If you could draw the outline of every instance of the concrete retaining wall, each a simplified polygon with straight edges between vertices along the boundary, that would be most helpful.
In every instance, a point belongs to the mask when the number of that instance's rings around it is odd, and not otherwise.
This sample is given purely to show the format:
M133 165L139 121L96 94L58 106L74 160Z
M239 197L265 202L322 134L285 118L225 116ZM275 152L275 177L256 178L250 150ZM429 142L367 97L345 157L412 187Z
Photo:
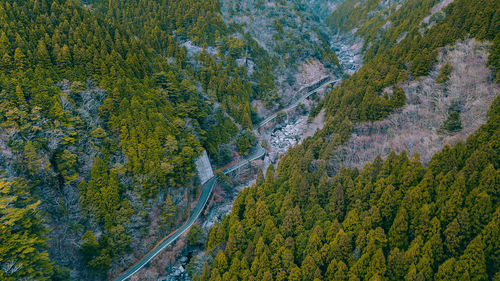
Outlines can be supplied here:
M210 161L207 154L206 150L204 150L201 156L197 158L195 162L198 176L201 180L201 184L203 184L207 181L214 176Z

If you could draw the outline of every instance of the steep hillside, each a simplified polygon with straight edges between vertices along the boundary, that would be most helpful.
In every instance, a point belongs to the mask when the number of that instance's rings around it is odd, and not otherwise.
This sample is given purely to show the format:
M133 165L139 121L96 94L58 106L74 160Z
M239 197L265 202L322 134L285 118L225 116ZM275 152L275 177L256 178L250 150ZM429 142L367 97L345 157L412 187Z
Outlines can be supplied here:
M355 74L321 101L315 112L319 113L321 109L325 109L327 115L331 120L323 131L322 136L328 136L346 126L339 125L347 119L351 122L382 120L395 109L404 105L406 98L403 90L397 87L392 95L385 94L384 89L403 81L427 75L435 61L439 48L452 44L458 39L463 39L468 36L481 40L488 40L492 43L491 54L488 60L488 66L496 66L497 62L499 38L496 5L490 1L484 1L481 10L467 2L458 1L446 7L443 12L446 17L439 20L429 29L422 29L423 20L427 14L419 10L431 12L433 2L429 1L417 2L409 1L391 15L406 20L404 22L394 23L387 29L383 31L381 36L376 42L370 41L371 47L366 51L364 66ZM404 32L407 35L396 41ZM415 13L415 4L420 7ZM464 19L473 19L468 22ZM497 67L497 76L499 72Z
M346 1L352 10L338 9L336 13L346 13L346 20L355 11L353 26L341 20L338 30L350 30L358 26L357 35L364 37L366 51L362 68L328 94L312 114L325 114L325 128L290 150L281 160L276 171L270 166L264 176L260 174L255 185L240 192L229 215L211 229L207 238L204 272L193 272L196 280L426 280L497 280L498 276L498 223L499 127L498 68L487 68L498 66L499 1L410 1ZM409 158L405 149L415 152L423 151L424 163L416 152ZM459 141L475 130L465 143ZM361 169L340 168L346 165Z
M239 194L230 213L212 227L206 238L201 226L195 225L172 251L159 256L173 258L180 251L187 253L183 263L193 280L499 280L499 180L500 3L496 0L296 0L292 1L244 0L0 0L0 280L105 280L116 276L142 258L160 240L184 223L200 192L195 160L206 151L215 169L238 163L256 147L265 146L271 153L259 165L281 162L258 174L256 183ZM231 208L225 192L236 194L230 178L219 172L220 181L212 202L225 199L224 212ZM155 280L165 271L165 260L155 260L147 271L135 279ZM258 132L256 125L271 115L277 120L267 132ZM191 248L203 253L192 256ZM340 81L334 86L322 81ZM293 104L291 112L280 111ZM220 216L211 215L209 224ZM256 164L249 169L257 174Z
M238 25L226 26L222 20L220 14L218 1L192 1L188 0L176 1L110 1L95 0L89 1L90 6L110 22L119 24L127 28L142 41L161 55L170 57L191 76L199 81L198 85L211 101L220 103L223 110L230 114L236 121L246 128L250 128L255 120L249 102L255 99L267 100L274 89L274 78L270 73L273 68L271 61L266 52L258 46L251 36L242 32Z
M199 280L397 280L492 280L498 279L499 220L498 192L499 188L499 98L488 114L490 120L471 136L465 144L460 143L454 147L447 146L434 156L427 167L423 167L417 154L409 158L405 152L399 155L392 153L384 160L378 158L359 171L344 169L330 178L321 167L315 172L303 174L296 172L305 169L297 161L304 152L302 147L295 148L281 163L276 173L269 167L265 180L259 177L257 184L241 192L235 202L232 213L210 231L206 246L215 256L211 266L206 265Z
M50 256L61 266L70 267L75 278L88 280L107 272L112 262L130 251L129 242L146 240L141 232L150 219L147 214L168 204L162 211L167 221L156 227L164 233L180 219L191 195L184 197L184 191L191 192L194 173L193 159L201 152L200 140L195 138L203 132L201 125L212 110L182 70L162 59L126 29L108 22L74 1L1 1L0 55L2 59L0 82L0 123L1 170L5 171L5 177L17 181L25 181L33 198L40 199L39 209L45 213L49 232ZM179 88L177 94L181 97L177 100L158 87L158 73L168 73L166 80ZM85 233L83 244L98 241L91 252L79 248ZM173 201L164 201L167 192L173 196L177 206L172 208ZM48 270L36 279L49 278L52 271ZM30 264L20 259L13 264ZM8 256L15 258L15 254L7 252Z
M223 165L232 159L233 148L244 154L251 147L235 145L251 137L248 130L258 119L250 105L251 100L264 100L275 88L270 57L248 36L230 36L232 31L220 19L217 1L169 1L165 4L154 1L89 1L55 0L43 1L17 0L0 2L0 170L8 185L17 186L17 181L27 185L30 196L40 202L37 208L46 222L32 233L41 236L35 247L45 261L47 253L55 263L41 273L34 268L16 268L23 264L27 267L33 257L16 260L14 249L6 250L6 279L19 270L36 279L58 278L80 280L104 279L107 274L121 271L182 221L197 195L194 160L205 147L216 164ZM196 53L185 47L187 43L203 46ZM246 58L252 61L252 68L244 64ZM11 225L13 234L22 232ZM5 194L16 194L15 187Z
M229 24L236 24L241 25L243 30L251 35L261 47L267 51L274 59L275 74L277 78L278 94L273 104L264 104L268 107L274 107L287 104L288 100L293 100L294 90L318 80L324 75L341 76L342 72L337 56L332 50L330 45L331 33L323 24L321 12L325 10L318 8L331 5L334 1L316 0L314 4L309 1L266 1L246 0L244 1L221 1L221 9L224 21Z
M384 158L393 150L399 153L405 150L411 155L418 152L423 163L427 164L433 155L439 151L446 144L455 144L459 141L463 141L481 125L486 122L486 114L492 102L500 91L499 84L492 80L494 73L487 67L489 44L470 39L440 50L437 61L433 66L429 75L413 80L408 80L398 84L404 91L407 98L406 106L396 111L383 120L372 122L363 122L355 125L349 141L344 145L337 148L329 159L332 168L338 169L343 166L362 168L366 162L372 162L379 154ZM452 69L444 81L440 81L443 71L448 65ZM458 116L456 127L447 126L454 117L457 112ZM385 92L391 92L393 88L386 88Z

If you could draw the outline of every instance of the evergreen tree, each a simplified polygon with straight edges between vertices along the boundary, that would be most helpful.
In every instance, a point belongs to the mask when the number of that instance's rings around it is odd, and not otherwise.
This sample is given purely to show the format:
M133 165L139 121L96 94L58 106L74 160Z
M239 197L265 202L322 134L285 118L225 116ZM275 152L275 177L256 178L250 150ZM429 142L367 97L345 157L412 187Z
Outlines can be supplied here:
M8 181L0 178L0 222L2 226L0 229L0 259L2 263L0 270L0 279L10 281L27 279L34 280L49 280L53 270L53 265L50 261L46 248L46 239L47 230L43 224L42 218L38 209L40 202L33 200L29 193L29 188L21 181L16 180L12 181Z

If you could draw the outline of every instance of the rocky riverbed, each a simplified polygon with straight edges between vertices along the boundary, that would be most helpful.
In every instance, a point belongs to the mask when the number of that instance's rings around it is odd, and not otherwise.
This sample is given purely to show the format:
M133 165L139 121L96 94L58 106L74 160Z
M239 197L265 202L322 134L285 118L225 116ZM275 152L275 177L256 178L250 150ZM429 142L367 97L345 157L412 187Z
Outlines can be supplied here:
M357 38L348 34L338 35L333 36L330 42L330 45L332 49L336 54L343 69L344 73L351 75L355 73L362 65L362 53L363 41L361 38Z

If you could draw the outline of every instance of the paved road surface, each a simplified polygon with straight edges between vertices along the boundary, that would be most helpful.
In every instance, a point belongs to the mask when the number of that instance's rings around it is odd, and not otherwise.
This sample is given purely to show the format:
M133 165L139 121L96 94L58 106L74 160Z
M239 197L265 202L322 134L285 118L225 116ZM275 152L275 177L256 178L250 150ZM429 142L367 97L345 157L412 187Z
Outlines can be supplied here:
M191 212L190 216L187 222L168 236L133 266L123 273L118 277L113 280L116 281L122 281L129 278L143 267L163 250L189 229L199 216L209 199L214 185L217 180L217 176L214 176L202 185L202 189L199 200L194 208ZM251 155L222 171L227 174L243 166L252 161L261 157L266 153L265 149L258 145L256 149ZM325 79L323 82L315 86L291 105L284 109L285 112L295 107L305 99L314 93L319 88L338 81L338 80ZM277 112L261 122L259 128L263 126L270 121L277 117Z
M307 98L316 92L316 90L320 88L329 84L338 82L341 79L334 80L328 79L322 83L320 83L314 87L305 94L302 96L297 100L286 108L280 111L282 111L286 112L296 107ZM259 123L258 128L260 128L267 124L269 122L277 117L278 112L277 112L266 118L264 120Z
M162 241L138 262L118 277L113 280L115 281L122 281L129 278L143 267L163 250L189 229L199 216L209 199L214 185L217 180L217 176L214 176L203 184L201 193L199 199L190 216L187 222L168 236ZM252 161L265 155L265 149L258 145L255 151L248 157L240 161L223 171L225 175L243 166Z

